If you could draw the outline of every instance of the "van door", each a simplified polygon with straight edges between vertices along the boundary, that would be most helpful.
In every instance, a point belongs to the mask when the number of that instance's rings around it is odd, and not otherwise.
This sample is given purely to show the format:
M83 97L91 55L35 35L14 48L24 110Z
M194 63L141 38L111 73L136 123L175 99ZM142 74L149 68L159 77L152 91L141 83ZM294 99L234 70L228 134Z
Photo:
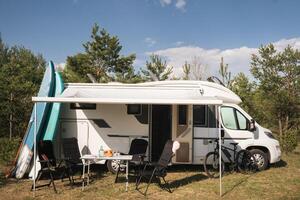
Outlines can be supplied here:
M206 156L208 152L213 151L213 147L214 147L213 141L217 138L218 129L216 115L217 117L216 106L214 105L194 105L193 108L193 145L194 159L193 163L196 164L203 164Z
M171 139L171 135L172 127L171 122L172 124L172 119L171 106L169 105L152 105L151 131L151 135L150 140L151 140L150 145L151 143L150 149L151 153L150 154L151 158L150 158L152 162L154 162L158 161L163 150L164 146L167 141L167 140Z
M180 147L177 151L172 161L174 163L182 163L187 164L192 163L192 150L193 142L192 144L193 139L192 118L192 105L174 105L172 110L173 114L173 130L172 136L173 140L177 140L180 144Z
M224 128L225 134L224 141L226 146L231 147L230 143L232 142L236 142L241 144L244 143L249 143L249 140L253 140L254 136L252 132L248 131L248 127L249 121L239 110L233 107L229 106L222 106L220 116L221 114L221 119L222 127ZM242 148L240 147L244 145L238 145L238 148Z

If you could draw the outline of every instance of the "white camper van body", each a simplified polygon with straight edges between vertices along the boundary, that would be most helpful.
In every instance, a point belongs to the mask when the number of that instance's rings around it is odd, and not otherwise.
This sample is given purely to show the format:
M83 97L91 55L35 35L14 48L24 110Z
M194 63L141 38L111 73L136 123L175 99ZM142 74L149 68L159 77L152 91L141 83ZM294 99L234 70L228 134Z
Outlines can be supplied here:
M64 92L61 97L40 99L42 101L63 102L60 119L60 127L56 142L57 156L62 155L60 142L62 138L74 137L78 138L79 149L88 146L92 154L98 154L100 147L126 153L129 149L131 141L135 138L145 138L149 143L147 154L150 160L157 160L166 140L170 139L179 141L181 146L172 160L172 164L203 164L206 154L214 149L213 139L218 138L218 131L219 121L225 133L224 145L230 146L230 142L238 142L241 149L258 149L267 156L267 162L272 163L279 161L281 154L278 141L270 137L270 130L264 128L256 123L256 130L252 132L248 130L248 124L252 118L238 105L241 101L237 95L228 89L215 83L199 81L162 81L138 84L67 84ZM201 104L197 101L200 97L206 97ZM91 101L98 98L97 104Z

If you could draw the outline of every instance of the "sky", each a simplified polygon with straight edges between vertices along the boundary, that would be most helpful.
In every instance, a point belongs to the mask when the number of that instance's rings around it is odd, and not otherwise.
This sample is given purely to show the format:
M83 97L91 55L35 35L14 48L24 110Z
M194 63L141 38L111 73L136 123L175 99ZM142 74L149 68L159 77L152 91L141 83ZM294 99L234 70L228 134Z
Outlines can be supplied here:
M251 54L256 54L259 47L266 44L274 43L278 50L282 50L289 44L295 48L300 49L300 0L211 0L204 1L196 0L50 0L28 0L24 1L10 0L0 0L0 30L3 41L9 45L21 45L30 49L35 53L41 53L47 61L51 60L63 67L67 57L84 51L82 44L89 40L93 24L97 23L111 34L118 36L123 47L122 54L127 55L135 52L137 58L134 63L136 69L145 66L145 62L151 54L158 54L165 58L169 66L173 66L175 75L182 75L181 67L185 61L190 62L196 60L206 67L208 72L212 75L216 75L218 70L221 57L233 73L243 72L249 75L249 69Z

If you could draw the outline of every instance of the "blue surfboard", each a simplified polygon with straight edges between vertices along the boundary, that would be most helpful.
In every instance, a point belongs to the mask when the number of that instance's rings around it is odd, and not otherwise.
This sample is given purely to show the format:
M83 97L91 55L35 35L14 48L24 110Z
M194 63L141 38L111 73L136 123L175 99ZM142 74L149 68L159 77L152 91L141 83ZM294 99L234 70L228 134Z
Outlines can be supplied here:
M42 102L36 103L34 107L30 119L29 124L23 139L22 145L21 145L19 154L17 156L17 160L14 171L16 178L22 178L27 171L30 165L33 155L34 133L35 130L34 115L35 106L37 110L37 114L36 125L37 135L36 139L39 140L47 114L49 106L49 103ZM54 64L50 60L49 65L46 69L40 88L37 96L42 97L48 97L53 95L54 83L54 71L55 73Z

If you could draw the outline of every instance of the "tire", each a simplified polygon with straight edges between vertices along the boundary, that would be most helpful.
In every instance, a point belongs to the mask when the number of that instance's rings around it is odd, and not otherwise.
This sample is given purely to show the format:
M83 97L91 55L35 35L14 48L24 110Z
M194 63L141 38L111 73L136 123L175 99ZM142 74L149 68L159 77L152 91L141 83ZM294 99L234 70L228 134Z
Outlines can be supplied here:
M257 166L257 170L260 171L261 171L265 170L268 166L269 162L268 157L266 153L259 149L254 149L250 150L250 152L254 158Z
M204 169L208 177L213 178L218 178L220 174L218 173L220 172L219 169L219 156L217 152L210 152L206 155L204 165ZM223 175L224 169L224 163L222 159L221 166L221 172Z
M252 155L250 151L246 150L240 150L237 154L235 159L235 163L236 161L238 171L242 173L253 173L257 171L257 164L256 164L254 156Z
M114 174L117 173L119 166L120 161L118 160L108 160L106 163L106 164L108 171L109 171ZM121 164L121 169L119 170L123 172L125 170L124 166L123 168Z

